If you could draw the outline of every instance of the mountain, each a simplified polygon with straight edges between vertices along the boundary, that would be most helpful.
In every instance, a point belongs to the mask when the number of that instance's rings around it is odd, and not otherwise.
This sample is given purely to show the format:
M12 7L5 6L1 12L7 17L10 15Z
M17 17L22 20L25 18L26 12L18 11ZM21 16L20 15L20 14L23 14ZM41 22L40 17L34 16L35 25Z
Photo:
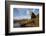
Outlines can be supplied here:
M31 19L36 18L36 16L32 11Z
M21 16L17 17L13 17L14 20L20 20L27 19L31 19L31 17L29 16Z

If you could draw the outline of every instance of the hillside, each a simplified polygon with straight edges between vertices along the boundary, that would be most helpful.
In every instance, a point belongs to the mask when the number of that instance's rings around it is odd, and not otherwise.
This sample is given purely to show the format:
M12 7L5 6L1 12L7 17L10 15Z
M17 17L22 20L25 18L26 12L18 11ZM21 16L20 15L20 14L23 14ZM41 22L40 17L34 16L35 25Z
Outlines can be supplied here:
M22 26L20 27L38 27L39 25L39 14L36 16L33 12L31 18L32 19L26 19L18 20L14 20L14 24L17 23L18 23Z

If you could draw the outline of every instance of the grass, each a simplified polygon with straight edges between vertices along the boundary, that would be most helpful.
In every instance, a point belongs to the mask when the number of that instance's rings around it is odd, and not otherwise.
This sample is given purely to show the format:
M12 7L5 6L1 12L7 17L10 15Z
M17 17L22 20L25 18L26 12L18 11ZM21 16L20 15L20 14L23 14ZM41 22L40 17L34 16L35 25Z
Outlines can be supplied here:
M18 23L25 27L38 27L39 25L39 17L35 17L37 18L27 19L23 20L25 19L17 21L16 23Z

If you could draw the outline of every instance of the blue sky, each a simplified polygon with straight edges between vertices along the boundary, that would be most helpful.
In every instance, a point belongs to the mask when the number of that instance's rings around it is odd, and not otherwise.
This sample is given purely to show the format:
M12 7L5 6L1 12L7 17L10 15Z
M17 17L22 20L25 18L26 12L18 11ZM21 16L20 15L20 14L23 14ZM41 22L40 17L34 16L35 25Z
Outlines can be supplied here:
M13 11L13 15L14 17L23 16L21 17L29 15L27 13L28 10L30 14L30 11L34 12L36 15L39 13L39 9L34 8L28 9L30 8L14 8Z

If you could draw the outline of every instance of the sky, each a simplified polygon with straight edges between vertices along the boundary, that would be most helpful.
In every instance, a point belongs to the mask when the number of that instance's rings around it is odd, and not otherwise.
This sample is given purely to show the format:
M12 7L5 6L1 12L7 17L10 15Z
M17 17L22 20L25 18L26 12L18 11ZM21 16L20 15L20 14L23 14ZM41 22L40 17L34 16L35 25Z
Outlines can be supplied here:
M32 12L36 15L39 13L39 9L33 8L14 8L13 11L13 16L17 18L15 19L21 19L26 18L24 19L29 18L30 20L31 16L30 13ZM30 12L30 11L31 11L31 12Z

